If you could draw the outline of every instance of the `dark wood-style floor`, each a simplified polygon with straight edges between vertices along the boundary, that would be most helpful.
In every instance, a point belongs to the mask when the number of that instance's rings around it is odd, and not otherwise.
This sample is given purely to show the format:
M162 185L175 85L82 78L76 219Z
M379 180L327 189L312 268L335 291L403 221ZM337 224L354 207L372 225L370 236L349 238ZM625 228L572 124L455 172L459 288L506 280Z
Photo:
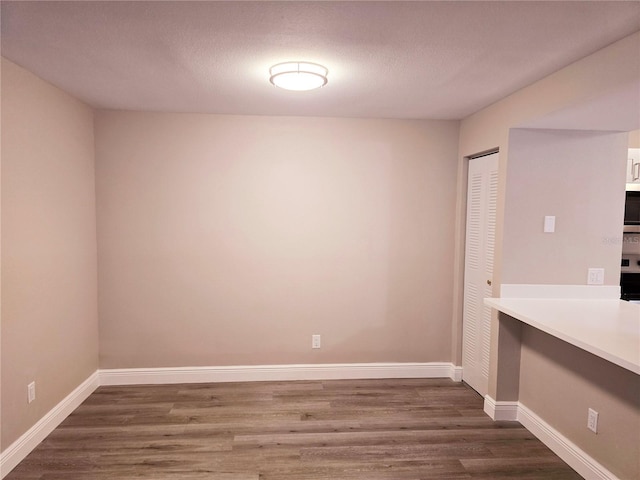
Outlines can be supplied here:
M482 398L466 385L446 380L407 379L204 384L151 386L100 387L8 476L5 480L122 480L126 479L245 480L327 480L518 479L581 479L578 475L518 423L493 422L482 412Z

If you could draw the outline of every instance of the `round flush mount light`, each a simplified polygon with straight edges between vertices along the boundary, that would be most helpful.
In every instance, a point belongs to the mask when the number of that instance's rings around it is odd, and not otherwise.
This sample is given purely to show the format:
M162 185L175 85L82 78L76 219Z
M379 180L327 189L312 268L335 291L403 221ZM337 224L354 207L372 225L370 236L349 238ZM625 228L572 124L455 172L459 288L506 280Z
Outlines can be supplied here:
M284 62L272 66L269 70L271 83L276 86L287 90L302 91L312 90L323 86L327 84L328 69L321 65L308 62Z

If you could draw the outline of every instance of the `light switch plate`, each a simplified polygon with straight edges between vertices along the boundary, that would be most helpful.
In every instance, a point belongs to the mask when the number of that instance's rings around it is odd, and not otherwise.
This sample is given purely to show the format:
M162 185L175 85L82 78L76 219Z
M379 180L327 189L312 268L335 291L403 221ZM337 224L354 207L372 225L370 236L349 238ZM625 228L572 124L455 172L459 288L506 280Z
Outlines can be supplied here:
M588 429L595 433L597 433L598 420L598 416L599 416L598 412L591 408L589 408L588 411L588 416L587 425Z
M556 217L554 216L545 216L544 219L544 233L554 233L555 231L555 223Z
M34 381L29 384L28 385L28 403L32 403L35 399L36 398L35 381Z

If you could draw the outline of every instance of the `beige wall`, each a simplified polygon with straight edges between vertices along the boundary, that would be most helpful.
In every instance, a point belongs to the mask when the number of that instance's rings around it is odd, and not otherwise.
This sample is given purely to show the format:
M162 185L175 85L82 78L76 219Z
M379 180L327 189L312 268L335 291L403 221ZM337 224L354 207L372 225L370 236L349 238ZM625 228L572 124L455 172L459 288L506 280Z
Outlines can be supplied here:
M100 334L101 367L123 367L378 361L459 361L464 233L466 156L500 147L500 218L505 218L508 170L516 164L510 153L509 131L543 117L570 118L557 113L628 89L638 79L640 34L635 34L550 76L465 119L459 127L455 122L248 117L107 112L97 114L96 133ZM8 62L3 61L2 82L2 448L7 446L97 368L96 267L92 113L86 106ZM522 334L522 372L517 385L490 385L490 393L498 400L519 399L614 472L631 473L633 453L626 442L637 430L638 409L625 404L625 380L606 363L572 362L573 348L526 330ZM618 449L603 448L588 430L575 427L586 422L582 402L600 410L608 441ZM502 249L507 223L498 224L495 277L496 293L509 255ZM500 338L520 352L520 333L501 336L494 321L493 342ZM38 401L26 406L26 384L34 378L38 384ZM311 351L309 336L323 334L323 349ZM563 393L575 384L582 403ZM617 380L607 394L602 391L608 375ZM605 371L604 376L590 377L593 369ZM492 371L496 370L497 355L492 351Z
M621 237L624 214L626 165L627 159L627 133L592 132L564 130L511 129L510 138L502 253L503 257L502 284L561 284L578 285L586 283L588 267L605 268L605 285L619 285L620 279ZM543 233L543 222L546 215L556 216L556 233Z
M579 106L598 101L600 106L605 106L609 97L617 107L623 97L625 113L620 112L621 117L634 119L636 123L630 123L623 130L635 130L640 128L640 118L637 114L637 106L640 101L639 75L640 65L640 31L592 54L464 119L460 124L458 190L463 193L458 199L456 229L456 272L454 304L461 304L461 289L464 266L464 227L466 202L466 157L493 149L500 149L500 176L498 214L503 219L509 156L509 134L511 128L522 128L534 122L538 128L547 128L543 119L550 114L559 115L566 111L567 122L574 117L574 112L579 111L582 117L574 119L583 129L592 130L602 123L601 111L594 109L585 114ZM502 259L501 251L503 230L502 221L497 227L496 238L497 246L494 291L497 296L501 281ZM461 322L461 311L455 310L457 323ZM617 119L612 119L616 124L615 130L620 130Z
M599 461L605 467L621 479L640 479L639 443L640 439L640 408L638 404L640 393L640 376L618 366L604 361L593 355L530 327L523 327L522 338L520 389L520 402L530 409L542 415L547 422ZM588 408L592 408L599 413L597 434L593 434L586 427Z
M464 263L464 220L467 156L491 149L500 148L500 176L494 282L494 294L499 296L499 285L504 282L504 276L519 281L508 262L524 261L521 255L514 256L514 243L506 237L519 233L509 223L515 211L507 217L509 193L517 194L522 189L521 204L541 202L537 195L525 194L526 184L521 185L522 175L518 174L511 181L511 169L522 171L528 165L518 164L518 154L512 152L509 140L512 129L525 127L533 122L544 129L543 117L570 119L577 110L585 114L579 119L581 128L602 124L598 109L585 113L580 104L587 103L605 104L609 96L619 101L619 92L632 92L632 99L624 107L637 110L640 94L640 33L636 33L571 65L471 116L461 122L458 179L460 195L457 206L454 294L453 341L454 359L460 359L462 278ZM624 400L615 388L610 395L602 395L602 386L595 382L583 382L581 378L590 376L591 363L576 364L571 359L575 349L568 345L555 346L554 339L544 337L536 339L536 349L541 352L555 351L550 360L543 360L541 356L522 353L521 376L505 375L507 381L497 382L497 371L509 371L520 349L520 335L515 333L510 322L504 322L501 328L494 314L492 325L492 342L489 389L489 396L498 401L521 401L543 419L585 450L592 457L614 471L627 470L637 457L637 444L624 442L636 433L640 412L637 405L624 411L626 422L619 417L613 422L619 430L608 432L607 438L621 448L614 454L608 449L601 449L589 430L572 426L586 424L587 413L581 404L588 403L608 412L615 411ZM597 195L610 195L612 216L618 216L623 207L620 191L625 189L622 176L619 186L612 186L611 175L618 175L618 162L613 160L611 171L604 166L590 172L590 177L607 179L608 191L600 190ZM584 265L571 267L571 272L565 271L566 263L548 267L547 275L536 274L529 280L543 283L577 283ZM554 202L564 208L575 208L575 194L570 182L569 187L554 198ZM564 166L547 165L543 176L563 175ZM541 244L527 244L527 253L539 258L544 250ZM580 389L581 403L576 405L574 396L562 394L574 384ZM640 117L625 112L622 117L635 119L625 130L634 130L640 127ZM610 227L602 225L600 232L591 232L593 242L609 235ZM604 247L599 244L594 251L585 252L585 265L592 254L600 258ZM614 367L598 359L598 369L606 372ZM611 151L615 152L618 140L612 135ZM568 232L571 238L578 238L580 229ZM575 364L575 371L566 371L565 363ZM531 344L528 335L524 340L524 351ZM559 219L558 230L567 225ZM612 250L604 255L608 260L613 255ZM537 217L533 222L539 226L542 221ZM615 283L609 273L607 283ZM535 400L530 396L528 392L535 392ZM534 215L539 217L542 211L536 211ZM589 206L597 211L599 206ZM634 387L637 396L637 380Z
M461 358L462 309L464 262L467 156L494 149L500 149L499 183L494 274L494 297L499 295L504 260L502 254L507 176L509 161L509 136L512 128L520 128L536 121L539 127L544 127L544 122L539 120L552 113L561 116L562 112L568 112L565 118L571 118L577 110L583 115L578 119L581 127L602 124L598 109L585 113L579 107L584 104L592 104L597 98L599 105L606 105L606 99L610 97L616 106L620 104L619 92L634 92L623 107L637 113L637 106L640 101L639 75L640 69L640 31L570 65L547 77L464 119L460 126L458 181L459 196L457 200L454 268L452 344L453 358L459 365ZM496 396L501 389L508 396L517 397L518 386L509 384L497 385L493 376L489 380L489 392ZM640 117L626 112L621 117L636 119L636 125L628 125L627 130L634 130L640 127ZM494 315L492 326L492 344L498 343L497 315ZM491 350L491 367L494 372L497 367L497 351ZM556 273L562 276L562 267L549 273L549 279Z
M99 112L96 121L99 270L100 354L102 368L304 363L450 361L452 265L458 122L371 120ZM322 334L322 349L311 350L311 334Z
M93 121L91 109L11 62L2 60L2 296L2 449L6 448L96 370L98 357L97 328L97 281ZM27 384L35 380L37 399L27 405Z
M2 276L1 272L2 260L2 192L2 153L1 149L3 130L2 126L3 124L1 116L2 106L2 90L3 82L2 78L3 64L1 56L0 59L0 455L3 451L2 444L2 383L2 307L1 309L2 301ZM2 468L0 468L0 478L3 473Z

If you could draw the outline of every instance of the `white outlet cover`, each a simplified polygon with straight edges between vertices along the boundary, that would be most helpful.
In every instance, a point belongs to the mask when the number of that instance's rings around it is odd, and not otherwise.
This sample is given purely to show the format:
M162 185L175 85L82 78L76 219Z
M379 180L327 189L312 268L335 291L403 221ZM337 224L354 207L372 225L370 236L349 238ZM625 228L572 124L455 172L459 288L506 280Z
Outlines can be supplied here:
M588 274L587 285L604 285L604 272L605 272L604 268L588 268Z

